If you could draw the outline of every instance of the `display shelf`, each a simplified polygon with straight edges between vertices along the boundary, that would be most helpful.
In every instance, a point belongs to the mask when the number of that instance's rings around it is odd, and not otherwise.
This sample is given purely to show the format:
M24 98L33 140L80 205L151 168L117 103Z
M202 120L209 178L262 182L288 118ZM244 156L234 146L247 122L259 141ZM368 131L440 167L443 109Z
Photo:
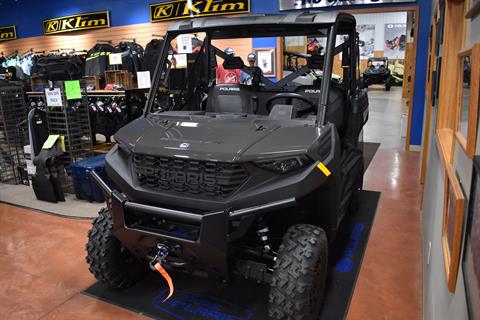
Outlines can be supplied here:
M22 178L17 168L23 167L25 163L25 159L23 155L23 147L26 143L26 138L23 133L26 132L26 123L25 121L27 117L23 89L21 85L11 85L7 86L0 86L0 183L17 184L22 183Z
M64 157L64 163L66 168L73 163L90 157L93 153L93 149L91 137L90 119L88 105L85 97L79 100L67 101L63 82L55 82L54 87L60 88L62 97L63 105L60 107L46 107L48 128L50 134L58 134L65 137L65 145L66 151Z

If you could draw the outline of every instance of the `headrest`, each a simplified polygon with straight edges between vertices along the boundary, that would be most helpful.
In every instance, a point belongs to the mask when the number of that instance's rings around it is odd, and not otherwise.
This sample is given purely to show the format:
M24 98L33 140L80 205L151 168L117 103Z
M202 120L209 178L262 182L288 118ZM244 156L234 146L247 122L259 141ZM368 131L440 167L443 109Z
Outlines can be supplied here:
M311 55L311 56L307 58L307 64L308 68L313 69L323 69L324 61L324 56L319 55L315 54L316 55Z
M225 69L229 70L238 69L242 69L244 66L243 59L242 61L241 57L226 57L223 63L224 70Z

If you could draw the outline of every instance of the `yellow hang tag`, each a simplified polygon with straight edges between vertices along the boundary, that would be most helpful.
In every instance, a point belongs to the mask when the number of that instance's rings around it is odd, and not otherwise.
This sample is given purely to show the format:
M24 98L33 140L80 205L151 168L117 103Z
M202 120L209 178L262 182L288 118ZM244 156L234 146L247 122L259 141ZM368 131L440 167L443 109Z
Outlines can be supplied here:
M60 146L62 151L65 152L66 152L65 142L65 138L64 136L60 136Z
M323 172L327 177L331 175L331 173L329 169L321 162L320 162L317 164L317 168Z

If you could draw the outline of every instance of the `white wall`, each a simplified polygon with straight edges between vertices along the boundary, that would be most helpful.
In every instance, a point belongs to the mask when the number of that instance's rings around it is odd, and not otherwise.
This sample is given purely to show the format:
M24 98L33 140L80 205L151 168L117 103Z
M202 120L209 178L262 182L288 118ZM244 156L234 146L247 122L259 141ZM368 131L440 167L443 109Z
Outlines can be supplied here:
M468 320L466 295L464 281L462 265L460 265L455 292L451 294L447 288L441 242L442 221L443 217L444 185L443 168L440 162L440 155L436 146L434 131L432 129L429 150L427 176L425 184L422 218L423 231L424 264L423 269L424 275L423 279L424 289L423 295L424 311L423 320ZM455 152L453 164L456 174L459 179L466 198L467 205L470 192L472 173L472 161L466 157L462 149L457 142ZM465 47L480 41L480 33L475 31L480 30L480 16L467 25L467 39ZM436 107L432 111L431 128L435 128L436 120ZM477 132L477 139L476 154L480 155L480 132ZM463 247L461 261L463 259Z
M380 13L358 14L354 14L357 21L357 25L366 24L375 24L375 51L384 51L384 32L385 24L392 23L407 23L407 12L387 12L385 13ZM409 33L408 29L406 33Z

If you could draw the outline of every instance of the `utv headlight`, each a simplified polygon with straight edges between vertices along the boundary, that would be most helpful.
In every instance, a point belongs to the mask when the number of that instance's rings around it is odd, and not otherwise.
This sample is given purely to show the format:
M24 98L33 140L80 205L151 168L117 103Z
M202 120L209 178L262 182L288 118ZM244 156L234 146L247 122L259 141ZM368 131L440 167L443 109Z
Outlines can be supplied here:
M122 141L117 141L117 144L120 151L121 152L126 156L129 156L132 152L132 150L130 146Z
M255 163L258 167L280 173L287 173L295 170L310 164L314 162L306 155L300 156L289 158L274 160L257 161Z

